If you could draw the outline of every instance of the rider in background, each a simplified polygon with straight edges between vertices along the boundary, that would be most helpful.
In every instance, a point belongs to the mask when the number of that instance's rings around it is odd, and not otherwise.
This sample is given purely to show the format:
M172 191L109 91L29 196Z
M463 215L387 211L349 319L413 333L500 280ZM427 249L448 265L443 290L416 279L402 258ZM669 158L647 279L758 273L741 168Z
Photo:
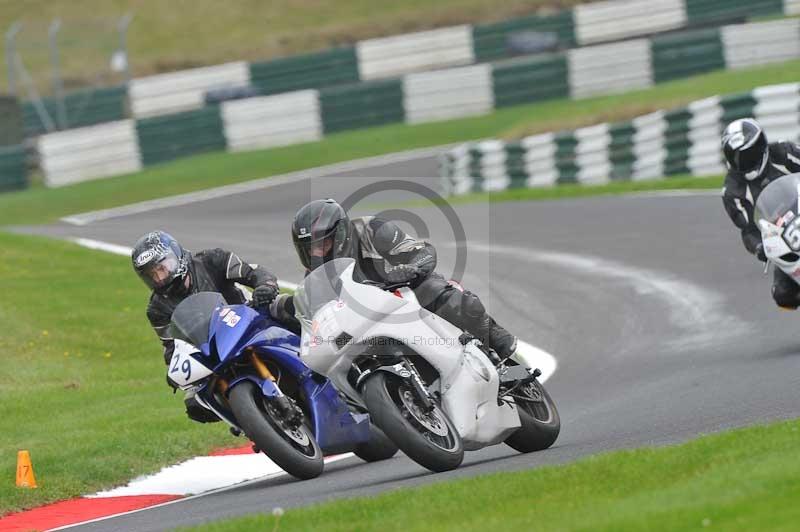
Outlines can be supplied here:
M245 295L234 283L239 283L254 289L252 294L253 308L266 309L279 293L276 276L261 266L253 267L233 253L219 248L204 250L194 254L184 248L170 235L162 231L155 231L144 235L135 244L131 257L134 270L152 291L146 313L152 327L162 343L164 362L169 365L174 349L174 339L170 336L169 327L172 314L179 303L192 294L208 291L221 293L228 304L242 304L247 301ZM214 422L219 420L214 414L199 404L190 389L184 399L187 414L190 419L200 422ZM167 382L174 389L176 385L167 378Z
M761 192L769 183L782 176L800 171L800 146L790 142L779 142L769 143L761 126L752 117L733 121L725 129L722 136L722 148L728 169L722 193L724 207L734 224L739 227L745 248L759 260L766 263L760 231L755 223L754 208L757 199ZM796 309L800 303L800 288L787 274L775 267L772 291L773 297L778 306L788 309Z
M437 262L436 251L430 243L418 240L408 235L394 222L371 216L349 219L344 208L332 199L312 201L297 211L292 226L292 236L300 261L308 272L334 258L354 258L357 262L357 274L367 279L390 284L408 282L421 306L471 334L504 359L515 353L518 339L497 323L487 312L478 296L434 272ZM294 313L292 298L282 295L277 301L272 315L285 316Z

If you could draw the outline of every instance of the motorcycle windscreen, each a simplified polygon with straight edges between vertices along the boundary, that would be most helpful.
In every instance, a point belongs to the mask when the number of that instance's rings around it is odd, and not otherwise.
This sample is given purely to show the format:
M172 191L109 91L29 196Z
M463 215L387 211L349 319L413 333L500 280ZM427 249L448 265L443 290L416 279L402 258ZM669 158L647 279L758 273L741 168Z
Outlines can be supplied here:
M342 258L326 262L307 275L302 283L295 292L294 300L296 315L300 322L309 325L317 312L329 302L340 299L343 286L340 276L347 268L355 262L353 258Z
M764 220L774 225L783 226L796 217L800 211L800 205L797 204L800 197L800 172L781 177L767 185L757 199L755 207L756 225L760 225L760 220ZM787 216L789 212L793 213Z
M188 297L179 304L173 312L170 327L173 338L183 340L201 349L208 343L210 332L210 324L216 309L226 305L226 301L221 294L214 292L201 292Z

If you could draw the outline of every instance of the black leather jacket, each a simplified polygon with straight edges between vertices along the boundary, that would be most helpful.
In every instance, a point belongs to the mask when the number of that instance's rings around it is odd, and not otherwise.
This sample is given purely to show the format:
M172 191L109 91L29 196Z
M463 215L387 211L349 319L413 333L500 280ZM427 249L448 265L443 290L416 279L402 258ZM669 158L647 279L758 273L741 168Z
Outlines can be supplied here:
M162 295L152 292L146 313L149 321L164 347L165 362L169 362L175 344L169 332L169 325L173 311L181 301L190 295L205 291L220 292L229 304L240 304L246 301L244 295L234 284L238 283L253 288L265 284L277 284L276 276L261 266L252 267L233 253L219 248L200 251L189 259L189 274L191 278L191 286L187 294L179 295Z
M800 172L800 146L789 142L776 142L769 145L769 161L762 175L751 181L747 181L742 173L732 170L726 175L722 196L724 207L734 224L740 229L743 242L746 249L752 254L756 252L756 247L761 241L761 234L755 223L754 216L754 207L757 199L763 189L771 182L780 177L791 173Z

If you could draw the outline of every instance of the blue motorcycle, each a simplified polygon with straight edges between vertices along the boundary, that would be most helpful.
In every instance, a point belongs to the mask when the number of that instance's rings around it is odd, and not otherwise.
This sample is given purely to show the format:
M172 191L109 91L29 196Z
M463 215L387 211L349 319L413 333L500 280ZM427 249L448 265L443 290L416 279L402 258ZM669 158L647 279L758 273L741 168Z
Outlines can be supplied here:
M234 435L244 433L256 447L288 473L300 479L319 477L323 469L323 455L353 451L367 461L386 459L394 455L398 449L370 421L368 414L348 405L329 380L309 369L299 358L299 338L270 317L246 305L227 305L221 293L201 292L188 297L178 305L172 316L171 329L175 342L175 349L167 371L170 379L179 387L195 395L196 401L229 424Z

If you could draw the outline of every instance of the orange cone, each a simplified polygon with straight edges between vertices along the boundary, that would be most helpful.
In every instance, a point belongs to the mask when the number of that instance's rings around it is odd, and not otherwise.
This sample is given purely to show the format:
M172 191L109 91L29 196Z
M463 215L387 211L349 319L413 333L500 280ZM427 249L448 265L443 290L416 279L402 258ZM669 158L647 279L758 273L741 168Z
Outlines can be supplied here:
M29 452L26 450L20 450L18 453L16 476L16 486L23 488L37 488L37 487Z

